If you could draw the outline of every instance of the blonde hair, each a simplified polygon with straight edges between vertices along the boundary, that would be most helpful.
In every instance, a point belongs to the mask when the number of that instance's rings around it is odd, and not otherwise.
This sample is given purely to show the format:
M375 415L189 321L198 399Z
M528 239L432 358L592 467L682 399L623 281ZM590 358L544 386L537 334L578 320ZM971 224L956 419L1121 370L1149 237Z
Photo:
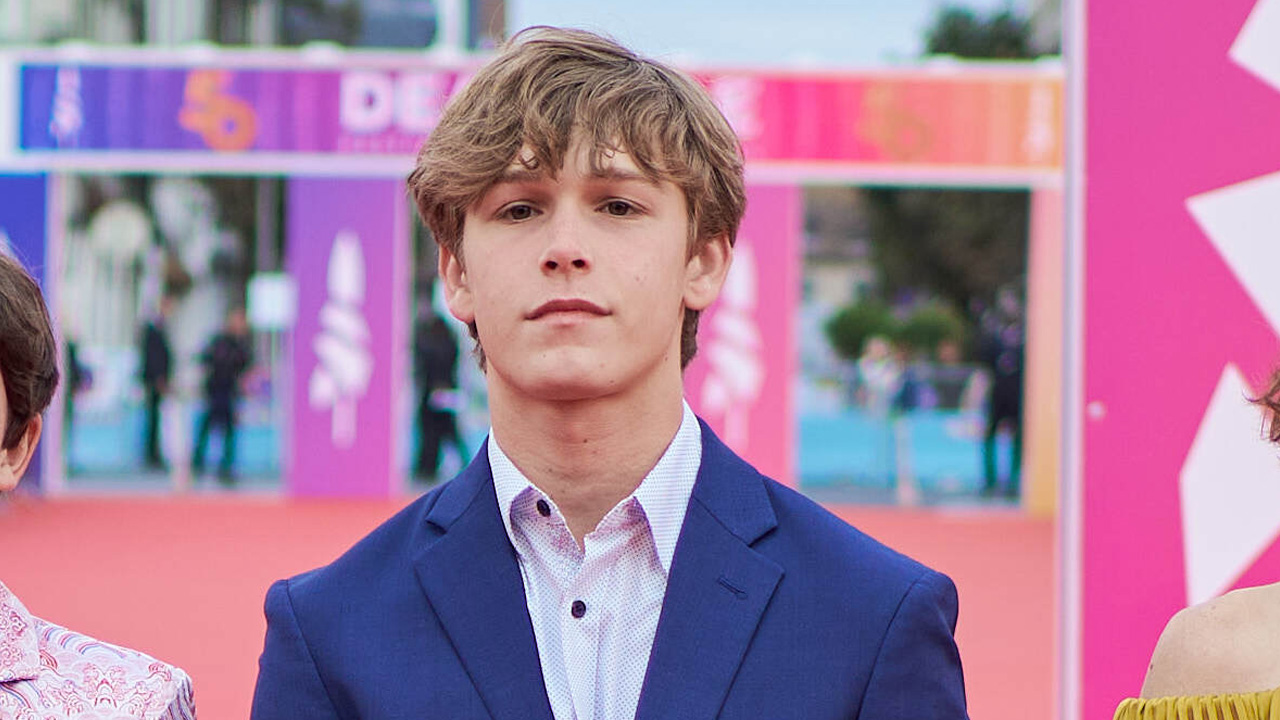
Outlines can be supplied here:
M745 207L742 151L736 136L705 90L686 74L636 54L608 38L581 30L535 27L519 32L450 102L417 159L407 185L422 218L440 246L466 264L463 244L465 211L482 197L514 161L555 175L575 140L589 144L593 169L599 169L610 153L626 151L649 180L669 180L682 189L688 205L690 256L707 240L724 235L733 244ZM685 310L680 364L684 367L696 352L697 311ZM471 328L482 368L485 360L474 323Z

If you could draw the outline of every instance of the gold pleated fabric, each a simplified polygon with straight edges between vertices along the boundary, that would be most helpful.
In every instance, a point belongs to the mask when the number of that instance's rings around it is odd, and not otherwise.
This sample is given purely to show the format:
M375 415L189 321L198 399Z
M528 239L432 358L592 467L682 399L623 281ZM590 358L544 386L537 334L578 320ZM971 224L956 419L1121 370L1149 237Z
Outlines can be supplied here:
M1115 713L1114 720L1280 720L1280 688L1272 690L1254 693L1207 696L1172 697L1142 699L1128 698L1120 704Z

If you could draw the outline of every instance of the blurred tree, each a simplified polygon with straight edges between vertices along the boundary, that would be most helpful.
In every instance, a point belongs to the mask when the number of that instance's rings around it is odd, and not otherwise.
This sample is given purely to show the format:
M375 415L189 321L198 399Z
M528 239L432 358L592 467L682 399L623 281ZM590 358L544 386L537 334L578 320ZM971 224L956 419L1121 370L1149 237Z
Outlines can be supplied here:
M868 188L866 192L873 255L881 272L882 289L888 297L917 293L938 297L966 317L978 305L989 305L999 288L1010 285L1025 275L1029 213L1029 193L1025 191L983 191ZM968 317L972 325L978 318Z
M896 331L896 321L888 307L875 301L863 301L845 306L834 313L827 321L824 328L832 347L838 355L849 360L856 360L862 353L865 342L874 335L892 339Z
M953 341L959 346L965 345L967 330L966 319L948 305L936 303L927 303L917 307L898 327L894 337L902 344L915 351L921 352L930 357L936 356L938 346L944 341Z
M1022 59L1032 57L1031 26L1029 19L1016 14L1009 8L1000 9L984 17L965 7L952 5L941 7L932 27L926 33L926 54L948 54L964 58L997 59Z
M867 203L873 256L882 272L882 283L887 298L911 292L935 296L952 305L974 327L978 319L971 314L976 306L990 303L998 288L1012 284L1025 275L1030 197L1027 191L987 191L868 188ZM961 6L943 6L924 37L927 54L947 54L968 59L1026 59L1033 56L1030 22L1007 7L984 16Z

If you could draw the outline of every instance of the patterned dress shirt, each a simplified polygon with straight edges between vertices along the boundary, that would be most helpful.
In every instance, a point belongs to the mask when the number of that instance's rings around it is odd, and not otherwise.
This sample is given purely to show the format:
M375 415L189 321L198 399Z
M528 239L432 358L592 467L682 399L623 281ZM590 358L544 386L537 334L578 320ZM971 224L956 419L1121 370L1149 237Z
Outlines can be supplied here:
M556 720L632 720L635 715L662 606L675 547L701 460L701 427L686 403L680 428L658 462L632 494L613 508L578 546L554 502L523 475L503 452L491 431L488 451L501 517L517 554L548 698Z
M15 596L0 582L0 720L195 720L191 680L183 671L135 651L100 642L32 616Z

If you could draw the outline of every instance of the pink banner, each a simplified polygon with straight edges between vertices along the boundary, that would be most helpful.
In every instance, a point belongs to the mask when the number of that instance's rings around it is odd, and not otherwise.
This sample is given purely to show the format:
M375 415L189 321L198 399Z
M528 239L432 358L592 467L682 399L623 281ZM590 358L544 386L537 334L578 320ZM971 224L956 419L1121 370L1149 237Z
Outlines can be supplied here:
M874 166L910 166L943 169L974 168L1051 171L1062 167L1062 78L1046 73L961 71L954 75L852 74L710 74L700 77L740 135L750 162L849 163Z
M802 196L798 186L749 186L747 211L738 235L732 268L717 302L703 314L700 322L699 353L685 375L686 395L695 411L704 418L727 444L764 474L794 486L794 440L796 425L792 401L792 384L795 373L794 311L798 304Z
M1187 0L1092 1L1087 3L1085 194L1086 271L1083 499L1083 718L1109 718L1120 699L1138 694L1156 638L1169 618L1181 608L1238 586L1274 581L1280 574L1280 461L1260 437L1261 416L1244 398L1259 391L1278 353L1280 244L1275 233L1280 224L1280 119L1280 1L1223 0L1210 6Z
M236 154L245 158L264 153L287 155L322 153L346 157L399 155L411 158L436 122L449 95L464 83L466 72L406 60L393 68L316 69L312 66L256 68L227 51L221 60L188 67L170 60L141 66L134 55L126 62L112 62L112 52L103 50L88 64L81 61L25 63L20 72L20 147L25 151L56 152L179 151ZM1029 65L992 69L954 68L945 72L841 73L707 72L698 75L738 131L750 163L934 171L1054 172L1062 167L1062 80L1057 70Z
M395 180L331 178L292 178L288 183L287 268L298 284L298 318L292 337L292 416L285 484L292 495L389 497L402 486L395 465L395 398L404 384L404 316L408 295L406 256L409 218L403 183Z

